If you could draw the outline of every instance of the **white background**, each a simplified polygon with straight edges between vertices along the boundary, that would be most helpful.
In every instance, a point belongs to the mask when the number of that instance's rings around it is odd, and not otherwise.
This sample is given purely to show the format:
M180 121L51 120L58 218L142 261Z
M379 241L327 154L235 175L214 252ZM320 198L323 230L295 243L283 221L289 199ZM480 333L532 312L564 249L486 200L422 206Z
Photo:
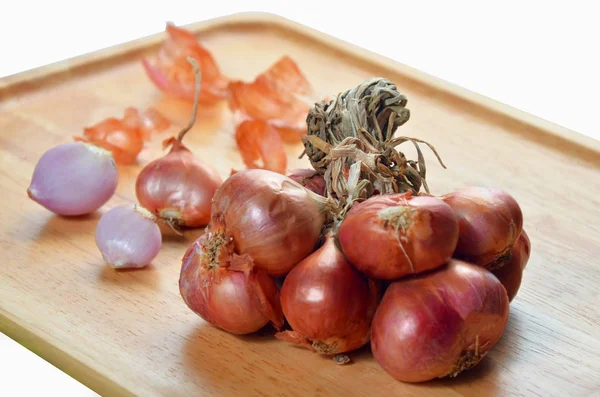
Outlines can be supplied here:
M83 1L76 3L55 0L42 2L15 0L3 5L0 14L0 77L103 48L162 31L167 20L182 25L242 11L267 11L281 15L347 41L594 138L600 139L599 105L600 91L600 24L594 1L539 2L527 1L468 2L458 1L433 2L427 1L358 1L353 5L347 0L339 4L325 1L285 1L227 2L222 0L168 1ZM26 351L21 352L0 334L0 377L3 391L14 389L17 396L38 394L53 395L80 394L69 378Z

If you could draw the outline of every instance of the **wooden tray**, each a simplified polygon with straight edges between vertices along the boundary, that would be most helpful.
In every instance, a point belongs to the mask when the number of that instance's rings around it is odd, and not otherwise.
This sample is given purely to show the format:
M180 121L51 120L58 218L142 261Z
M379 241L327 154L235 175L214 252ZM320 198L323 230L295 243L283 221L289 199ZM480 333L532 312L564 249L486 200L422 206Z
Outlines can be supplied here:
M170 134L187 120L189 106L163 97L145 76L139 61L142 55L154 52L165 36L161 34L0 80L0 184L3 194L0 237L3 259L0 268L0 330L98 392L107 395L281 395L300 396L335 395L470 396L497 395L588 396L600 390L599 258L600 254L600 146L598 142L276 16L261 14L241 14L189 26L213 53L227 75L250 79L285 53L294 57L319 92L332 95L376 74L393 80L408 97L412 118L402 129L403 134L426 139L436 146L449 168L444 170L427 154L429 183L436 195L464 185L493 185L510 191L522 206L533 249L519 296L514 301L506 334L479 367L458 377L415 385L396 382L377 365L366 348L354 355L355 365L341 367L324 358L276 340L269 333L238 338L211 327L185 307L176 287L183 251L202 231L187 231L184 238L167 237L160 255L148 270L116 272L104 266L92 236L101 213L76 219L58 218L26 198L25 192L38 157L51 146L69 141L86 127L110 115L120 116L125 107L155 105L175 122ZM243 167L232 138L230 118L223 106L200 112L200 121L186 139L189 146L226 176L232 167ZM118 193L103 210L134 200L134 179L141 166L160 153L159 138L142 155L139 166L121 167ZM306 165L306 159L297 160L301 147L288 147L292 167Z

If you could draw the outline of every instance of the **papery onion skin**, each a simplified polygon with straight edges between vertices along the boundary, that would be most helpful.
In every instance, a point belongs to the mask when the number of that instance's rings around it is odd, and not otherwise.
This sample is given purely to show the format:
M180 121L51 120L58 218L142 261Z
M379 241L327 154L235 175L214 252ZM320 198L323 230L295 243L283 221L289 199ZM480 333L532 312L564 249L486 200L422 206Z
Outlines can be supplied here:
M228 87L230 92L229 101L229 107L235 113L240 113L251 119L267 122L278 131L284 141L288 143L300 143L301 137L307 133L306 119L310 105L310 100L314 95L312 87L295 62L289 56L284 56L262 73L252 82L232 81Z
M281 174L261 169L252 169L238 172L227 179L219 189L213 198L212 221L216 225L222 225L227 234L232 237L236 252L240 254L248 254L254 261L257 268L265 270L271 276L278 277L286 274L298 263L313 251L318 240L326 218L325 199L307 190L296 182Z
M232 270L231 261L236 256L232 252L231 244L225 236L215 233L208 233L200 238L189 247L184 257L179 282L180 293L188 307L206 321L228 332L235 334L247 334L257 331L271 321L278 330L284 324L279 297L279 292L273 280L265 272L253 268L250 258L235 258L243 263L244 269Z
M39 160L34 170L31 183L27 191L30 198L54 213L66 216L76 216L88 214L94 212L107 202L115 193L118 181L118 173L113 157L108 151L91 144L79 142L72 142L59 145L45 152Z
M193 227L199 227L208 224L210 220L211 200L222 182L220 175L211 167L201 161L195 156L178 140L171 140L172 146L168 154L149 163L139 174L136 181L136 195L140 203L159 217L180 226Z
M371 346L376 361L397 380L408 382L421 382L440 377L453 376L476 365L503 335L509 315L509 301L504 287L492 273L481 267L457 260L451 260L447 266L430 273L392 283L385 293L384 297L375 314L372 325Z
M493 271L492 272L499 280L505 288L509 297L509 301L513 300L519 290L521 284L523 272L529 259L531 247L531 244L528 236L524 229L512 248L510 258L506 264L500 268Z
M281 291L281 301L284 314L292 329L275 335L280 339L306 345L321 354L333 355L358 349L369 341L371 323L378 301L378 291L374 282L369 280L355 269L346 259L337 246L333 237L328 237L324 245L293 268L284 281Z
M413 196L409 193L373 196L362 203L356 203L346 216L339 229L339 239L342 250L350 262L359 270L371 278L391 280L433 269L443 265L451 256L454 251L458 237L458 225L456 217L450 207L438 198L425 196Z
M287 164L287 158L284 146L280 136L276 130L266 122L257 120L245 120L237 126L235 137L238 149L247 168L251 169L258 168L265 169L283 174L286 170Z
M224 77L211 53L199 43L197 37L191 32L168 23L166 27L167 36L158 51L156 58L152 61L143 58L142 63L149 78L160 90L169 95L192 101L195 95L195 90L193 80L194 73L187 60L188 56L194 59L200 66L202 77L202 91L199 98L200 102L206 104L211 104L228 96L228 79Z
M158 255L162 242L161 232L156 222L156 217L144 208L133 204L113 208L104 214L98 223L95 236L96 243L106 263L111 267L116 269L145 267Z
M326 184L325 180L322 174L312 169L295 169L289 172L288 177L299 183L306 188L322 196L325 196Z
M523 224L523 217L522 212L516 200L506 192L498 188L468 187L444 195L442 199L452 207L458 219L460 231L459 238L454 257L485 267L491 270L502 267L509 258L512 247L521 232Z
M135 162L139 154L144 149L144 141L149 139L153 132L159 132L163 129L168 127L169 121L157 111L151 108L143 112L133 107L127 107L124 112L123 118L109 117L89 127L84 128L83 137L74 137L75 140L94 144L103 148L111 152L115 160L119 164L131 164Z

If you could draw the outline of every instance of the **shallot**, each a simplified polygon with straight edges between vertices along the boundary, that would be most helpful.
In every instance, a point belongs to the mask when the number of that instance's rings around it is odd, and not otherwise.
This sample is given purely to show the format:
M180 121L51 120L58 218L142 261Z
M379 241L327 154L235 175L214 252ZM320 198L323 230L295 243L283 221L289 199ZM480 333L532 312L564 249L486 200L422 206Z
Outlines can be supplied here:
M112 197L116 190L118 179L117 169L113 158L110 152L92 144L77 142L72 142L59 145L45 152L39 160L34 170L31 183L27 191L29 197L49 210L60 215L73 216L88 214L97 210Z
M125 109L123 118L119 119L114 117L109 117L90 127L84 128L84 137L73 137L77 141L89 142L104 148L112 153L117 163L122 164L130 164L135 162L139 153L141 152L144 146L144 142L150 139L152 134L156 132L160 132L169 127L170 123L168 119L155 109L149 107L146 111L140 112L137 108L129 107Z
M500 268L492 271L506 289L510 301L512 301L517 294L521 284L523 272L529 259L531 246L529 238L524 229L523 229L519 237L513 246L511 251L510 258L506 264Z
M199 160L182 142L183 137L192 128L196 117L200 87L200 79L198 65L190 58L197 72L196 97L191 117L187 126L179 133L178 137L165 140L164 145L171 146L170 151L164 156L151 162L144 167L138 176L136 182L136 196L141 204L173 227L198 227L209 223L212 197L222 182L220 175L210 166Z
M114 207L104 214L98 223L96 230L96 243L106 263L111 267L116 269L145 267L156 257L160 249L162 242L161 232L156 222L156 217L146 209L136 204Z
M270 275L276 277L284 275L313 251L321 233L326 217L328 203L326 199L308 190L284 175L261 169L239 171L227 179L214 195L212 207L212 222L214 227L221 227L228 236L232 237L236 252L241 255L248 254L254 261L257 268L264 270Z
M328 236L323 246L294 267L285 279L281 291L281 301L284 314L293 330L276 333L277 338L298 344L304 345L321 354L333 355L357 349L369 341L371 323L378 301L378 290L375 283L357 271L346 259L337 246L333 237Z
M453 376L478 364L503 335L509 315L509 303L506 290L493 274L481 267L457 260L451 260L448 265L434 272L394 282L389 286L373 319L371 341L372 351L377 362L397 380L408 382L421 382L440 377Z
M490 270L502 267L508 261L513 245L521 233L523 222L523 216L520 208L516 200L506 192L496 188L468 187L446 194L442 198L453 210L457 216L460 230L458 242L454 256L472 263L485 267Z
M376 196L370 198L363 202L355 204L346 216L339 229L339 239L342 250L350 262L360 271L373 278L391 280L433 269L443 265L451 256L456 246L459 231L456 217L450 207L440 199L427 196L414 196L408 191L407 193Z
M234 334L248 334L258 330L271 321L278 330L284 324L278 290L273 280L264 272L255 268L251 259L246 255L240 256L234 253L231 239L219 232L210 231L201 237L189 247L183 258L179 284L180 293L188 307L206 321L224 330Z

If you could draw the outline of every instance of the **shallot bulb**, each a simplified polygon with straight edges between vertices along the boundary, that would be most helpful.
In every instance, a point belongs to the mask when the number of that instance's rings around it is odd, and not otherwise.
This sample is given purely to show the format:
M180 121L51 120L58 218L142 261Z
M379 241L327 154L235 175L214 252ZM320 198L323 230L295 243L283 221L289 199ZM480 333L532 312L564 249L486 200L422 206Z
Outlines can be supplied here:
M171 148L168 154L149 163L139 174L136 181L136 195L140 203L159 217L175 226L198 227L209 224L210 219L211 201L215 193L222 182L220 175L210 166L201 161L182 144L180 140L172 139L170 142Z
M357 349L369 341L371 323L378 301L378 291L374 283L358 272L346 259L337 246L333 237L328 236L323 246L294 267L285 279L281 291L281 303L285 317L294 330L277 333L276 337L293 343L305 345L320 354L333 355Z
M312 169L293 169L288 175L289 178L299 183L306 188L322 196L325 196L326 184L325 180L322 174Z
M457 260L451 260L448 265L434 272L392 283L385 293L384 297L375 314L372 325L371 346L376 361L397 380L408 382L421 382L440 377L453 376L478 364L503 335L509 315L509 302L505 289L495 276L484 268Z
M459 231L456 217L450 207L439 198L424 196L414 196L410 193L375 196L354 205L346 216L339 229L339 240L342 250L350 262L360 271L372 278L392 280L411 274L416 274L442 266L451 256L456 246Z
M252 169L238 172L227 179L215 194L212 207L212 220L213 226L222 228L227 235L233 238L233 243L238 254L248 254L253 260L257 268L264 270L270 275L276 277L285 275L297 264L312 252L319 238L326 218L327 204L326 199L306 189L296 182L285 176L274 172L260 169Z
M191 118L188 124L179 134L177 138L170 138L165 141L165 146L172 146L168 154L147 164L137 177L136 184L136 195L140 203L172 226L198 227L209 223L212 197L222 182L221 178L217 171L194 156L182 142L183 137L192 127L195 121L197 110L200 81L197 64L191 60L197 72L196 98Z
M66 216L77 216L91 213L97 210L112 197L116 190L118 179L117 169L113 158L110 152L95 145L81 142L73 142L59 145L45 152L37 163L33 173L32 180L27 192L30 198L54 213Z
M209 323L233 334L248 334L258 330L270 322L278 329L284 324L279 297L279 292L273 280L264 272L254 268L252 261L248 256L239 256L233 253L231 240L219 233L209 232L201 237L189 247L184 257L179 282L180 294L189 308Z
M514 198L507 193L497 188L469 187L446 194L442 198L454 211L458 219L460 229L458 242L454 256L467 261L487 268L491 270L502 267L508 260L513 245L521 233L523 222L523 217L520 207Z
M156 217L146 209L137 204L114 207L104 214L98 223L96 230L96 243L106 263L111 267L116 269L145 267L156 257L160 249L162 242L161 232L156 222Z
M502 267L492 271L506 289L510 301L512 301L517 294L520 287L523 272L529 259L531 246L530 241L524 229L523 229L519 237L513 246L508 262Z

